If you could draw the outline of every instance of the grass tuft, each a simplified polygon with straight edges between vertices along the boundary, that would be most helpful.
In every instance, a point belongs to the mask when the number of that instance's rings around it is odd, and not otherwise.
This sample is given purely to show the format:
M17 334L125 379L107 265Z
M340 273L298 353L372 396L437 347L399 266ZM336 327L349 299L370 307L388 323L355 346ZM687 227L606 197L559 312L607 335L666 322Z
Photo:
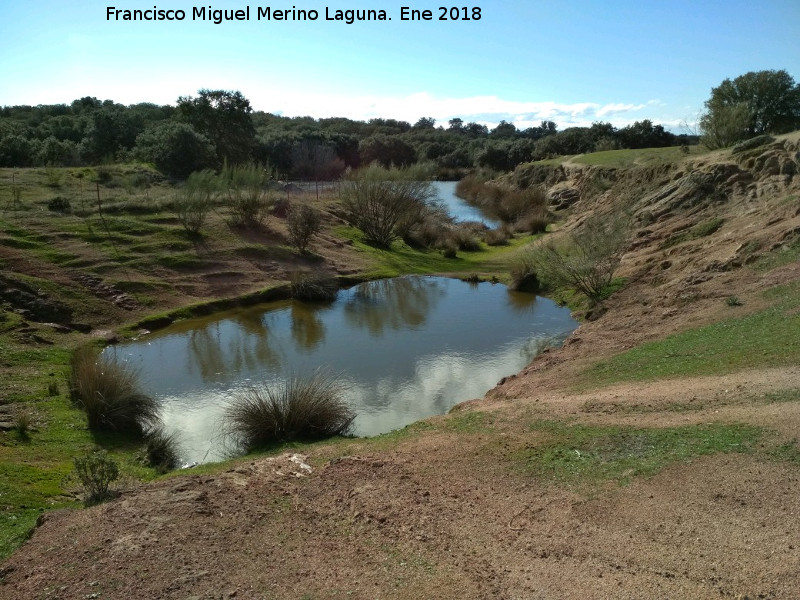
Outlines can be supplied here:
M176 431L171 432L167 432L164 428L159 426L147 432L145 439L145 447L144 452L146 464L162 474L180 467L180 458L178 450L178 436Z
M226 434L244 451L267 447L284 442L299 440L310 440L346 434L356 416L342 398L343 387L341 383L329 375L318 372L312 377L306 380L294 377L274 385L263 384L246 388L236 393L225 410L224 427Z
M73 402L86 412L90 428L96 430L110 430L139 434L158 423L158 403L153 397L141 392L138 381L138 373L127 366L104 358L98 358L90 347L84 347L77 350L72 356L67 377L68 388Z
M292 274L290 283L291 295L294 299L309 301L325 301L329 302L335 300L338 294L338 284L335 279L307 272L300 271Z

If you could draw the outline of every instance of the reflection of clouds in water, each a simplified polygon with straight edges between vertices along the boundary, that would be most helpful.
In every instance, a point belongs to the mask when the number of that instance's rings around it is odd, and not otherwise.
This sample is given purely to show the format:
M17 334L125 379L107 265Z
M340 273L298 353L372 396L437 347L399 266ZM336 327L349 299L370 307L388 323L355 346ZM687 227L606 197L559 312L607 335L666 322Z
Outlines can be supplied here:
M216 461L225 459L227 455L222 434L222 418L227 400L230 396L230 391L212 390L186 395L165 397L162 401L161 418L167 431L177 431L181 459L183 463Z
M402 427L414 421L446 412L457 403L482 396L498 382L501 378L517 371L528 362L535 345L527 344L521 347L514 343L493 354L471 356L455 353L423 357L416 362L414 379L403 381L383 379L372 386L352 383L349 398L358 415L354 423L353 433L357 435L373 435Z

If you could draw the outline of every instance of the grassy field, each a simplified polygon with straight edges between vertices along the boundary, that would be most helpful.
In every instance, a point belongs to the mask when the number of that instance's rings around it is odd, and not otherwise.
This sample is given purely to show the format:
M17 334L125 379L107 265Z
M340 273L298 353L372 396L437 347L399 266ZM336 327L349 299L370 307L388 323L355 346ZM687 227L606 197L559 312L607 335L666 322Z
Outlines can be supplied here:
M746 368L769 366L794 365L800 363L800 315L797 310L800 305L800 285L795 282L764 291L765 298L773 304L769 308L743 317L734 317L703 327L670 336L665 339L644 344L595 365L581 378L579 385L592 386L609 384L624 381L637 381L678 376L723 374Z
M654 166L667 163L677 163L687 158L699 156L709 151L701 146L689 146L684 149L680 147L652 148L638 149L613 150L586 154L573 158L573 162L581 164L609 167L623 168L635 166Z
M516 452L513 461L517 469L526 474L556 483L567 483L588 491L609 480L624 484L637 476L651 476L672 464L708 454L732 452L751 452L763 433L756 427L735 424L731 425L713 424L666 428L643 428L571 424L558 421L534 421L530 427L532 432L543 434L546 438L543 443Z

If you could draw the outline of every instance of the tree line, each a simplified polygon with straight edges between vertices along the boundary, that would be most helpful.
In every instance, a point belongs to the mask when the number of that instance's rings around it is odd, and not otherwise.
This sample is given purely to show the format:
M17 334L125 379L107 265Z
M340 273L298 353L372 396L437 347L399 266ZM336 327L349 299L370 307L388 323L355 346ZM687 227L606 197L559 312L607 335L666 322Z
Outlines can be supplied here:
M125 105L88 96L66 104L30 106L7 106L0 108L0 167L73 166L137 160L152 163L170 177L185 178L192 172L251 162L268 164L284 178L328 180L338 178L346 169L372 164L403 167L422 162L434 164L441 175L459 175L475 167L507 172L520 163L562 155L621 148L659 147L697 143L693 136L674 134L646 119L620 129L600 121L588 127L571 127L559 131L554 121L543 121L537 126L521 129L504 120L494 128L456 118L438 126L433 118L420 118L416 123L378 118L362 121L340 118L285 117L253 110L250 103L239 91L200 90L196 96L179 97L175 106L146 103Z

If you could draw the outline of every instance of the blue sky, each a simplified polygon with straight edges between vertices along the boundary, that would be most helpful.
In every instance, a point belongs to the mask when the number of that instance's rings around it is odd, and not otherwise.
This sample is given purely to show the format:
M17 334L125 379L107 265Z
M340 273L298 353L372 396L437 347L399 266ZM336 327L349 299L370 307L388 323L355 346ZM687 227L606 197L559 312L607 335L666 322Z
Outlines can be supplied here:
M241 90L255 109L291 116L368 118L381 117L413 121L431 116L444 125L452 116L493 125L504 119L525 127L550 118L561 128L606 120L620 127L645 117L679 131L681 121L694 122L713 86L751 70L784 69L800 82L800 4L799 0L655 1L485 0L471 4L463 0L453 6L481 7L481 20L438 21L440 3L421 0L299 0L277 4L224 0L204 4L173 0L111 0L68 3L61 0L0 0L0 105L66 103L86 95L128 104L145 101L172 105L180 95L194 95L199 88ZM185 9L185 21L107 22L107 8L151 10L155 4L160 9ZM191 20L192 6L239 10L250 5L251 20L217 24ZM337 9L384 9L392 21L346 23L325 20L326 6L332 15ZM318 21L257 21L257 7L318 10ZM432 10L435 20L425 22L400 21L400 7Z

